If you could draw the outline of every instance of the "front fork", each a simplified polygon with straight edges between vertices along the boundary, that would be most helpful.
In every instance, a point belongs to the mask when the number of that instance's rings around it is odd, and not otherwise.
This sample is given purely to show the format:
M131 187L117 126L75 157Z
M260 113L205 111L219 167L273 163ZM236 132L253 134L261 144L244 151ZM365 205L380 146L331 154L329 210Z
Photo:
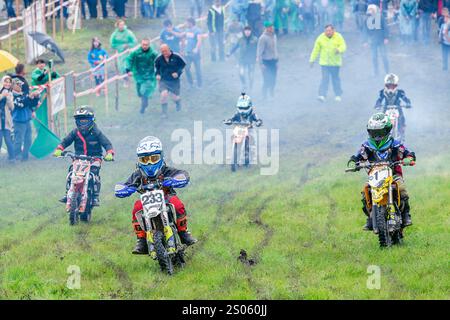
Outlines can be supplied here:
M167 250L169 254L175 253L176 251L175 241L175 237L172 229L169 223L167 208L166 210L162 212L160 216L159 216L162 222L164 237L165 235L165 239L167 246ZM154 259L156 258L156 253L154 245L153 232L154 229L147 231L146 235L147 237L148 247L150 256ZM153 228L153 224L152 222L152 226Z

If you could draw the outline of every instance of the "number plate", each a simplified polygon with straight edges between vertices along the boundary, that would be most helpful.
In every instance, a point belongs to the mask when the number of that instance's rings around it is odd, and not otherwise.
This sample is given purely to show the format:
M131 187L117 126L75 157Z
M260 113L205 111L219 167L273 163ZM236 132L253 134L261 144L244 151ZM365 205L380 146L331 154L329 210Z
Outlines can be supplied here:
M143 207L143 214L148 218L152 218L157 216L162 213L161 212L165 210L165 203L164 192L161 190L155 190L153 191L149 191L141 195L141 200Z
M383 167L381 168L375 168L370 172L369 177L369 185L372 187L380 187L383 183L390 175L389 169L387 167Z

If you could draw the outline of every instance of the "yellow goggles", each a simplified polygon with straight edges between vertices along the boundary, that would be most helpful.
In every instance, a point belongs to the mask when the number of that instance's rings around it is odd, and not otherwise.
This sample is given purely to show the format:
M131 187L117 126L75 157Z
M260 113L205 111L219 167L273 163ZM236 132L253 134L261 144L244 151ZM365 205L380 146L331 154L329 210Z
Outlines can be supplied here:
M159 154L153 154L155 155L150 155L139 157L138 156L138 160L141 164L146 165L151 164L155 164L159 162L161 158L161 155Z

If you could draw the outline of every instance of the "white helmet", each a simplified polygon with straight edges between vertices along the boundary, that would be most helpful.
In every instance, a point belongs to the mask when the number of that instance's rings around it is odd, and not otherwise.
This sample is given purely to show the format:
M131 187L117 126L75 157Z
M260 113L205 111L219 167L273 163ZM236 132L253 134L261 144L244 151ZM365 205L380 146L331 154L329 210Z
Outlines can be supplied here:
M392 73L390 73L386 75L384 79L385 88L384 90L386 94L390 96L394 95L397 91L398 84L399 80L399 78L396 74Z
M138 166L145 175L151 178L156 177L159 173L164 164L164 159L163 155L162 144L160 140L156 137L152 136L147 136L140 141L137 148L136 152L138 157Z
M242 93L240 97L238 99L236 106L238 110L238 111L241 115L248 116L252 111L252 102L250 96L249 96L244 93Z

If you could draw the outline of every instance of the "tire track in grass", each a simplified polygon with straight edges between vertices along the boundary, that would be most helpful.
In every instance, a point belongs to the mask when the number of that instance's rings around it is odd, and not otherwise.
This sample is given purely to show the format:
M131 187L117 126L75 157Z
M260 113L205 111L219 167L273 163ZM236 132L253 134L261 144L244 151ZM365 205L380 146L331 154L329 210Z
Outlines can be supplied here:
M81 228L76 231L76 235L78 240L77 242L81 244L82 249L101 261L102 264L113 271L125 293L124 298L132 299L133 295L133 285L131 280L127 272L121 267L117 264L111 260L99 254L95 253L88 239L89 233L89 229L85 228ZM112 298L117 298L118 294L120 297L120 290L116 293L111 293L110 296ZM89 227L88 223L85 227Z

